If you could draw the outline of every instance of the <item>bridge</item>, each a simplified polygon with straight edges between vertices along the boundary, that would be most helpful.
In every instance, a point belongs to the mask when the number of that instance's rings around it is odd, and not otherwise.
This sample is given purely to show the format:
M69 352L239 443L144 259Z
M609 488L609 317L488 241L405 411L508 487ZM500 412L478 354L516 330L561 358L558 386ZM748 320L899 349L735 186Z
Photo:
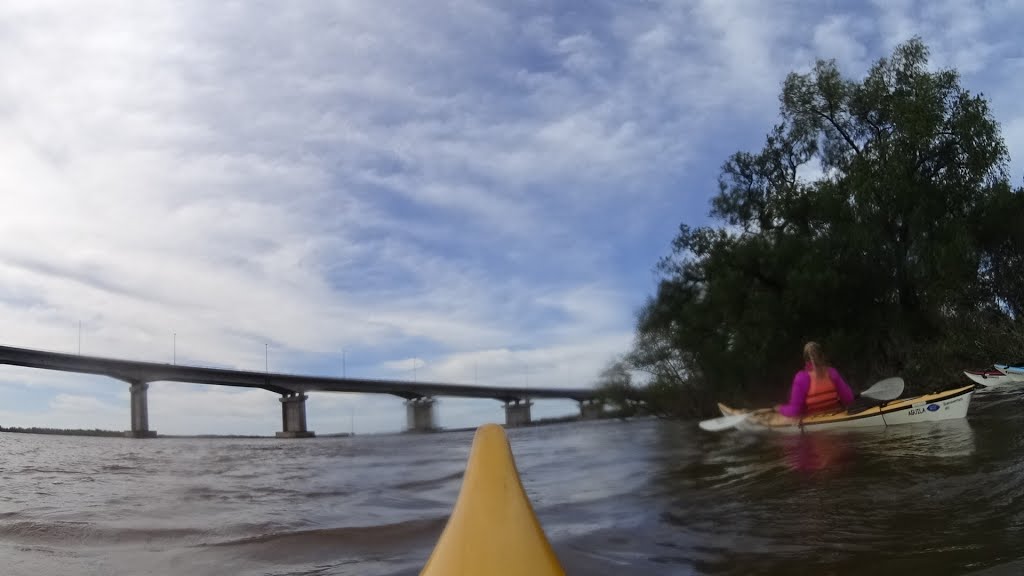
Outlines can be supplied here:
M404 398L407 411L407 428L411 431L428 431L436 429L434 405L436 396L495 399L504 403L507 426L519 426L531 423L530 408L533 399L570 399L579 402L581 418L595 418L604 410L594 389L496 387L443 383L357 378L340 378L224 369L137 361L0 346L0 364L77 373L103 375L128 383L130 388L131 430L127 434L136 438L152 437L157 434L149 428L147 394L149 382L164 381L263 389L281 395L282 429L276 436L291 438L315 436L307 427L305 404L310 391L388 394Z

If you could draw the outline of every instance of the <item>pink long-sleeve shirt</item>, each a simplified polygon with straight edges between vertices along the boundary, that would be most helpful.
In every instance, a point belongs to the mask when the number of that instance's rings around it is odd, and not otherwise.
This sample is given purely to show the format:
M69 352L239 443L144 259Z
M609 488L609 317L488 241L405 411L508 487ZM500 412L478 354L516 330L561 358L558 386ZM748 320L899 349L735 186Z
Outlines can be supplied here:
M782 414L789 417L799 417L805 414L805 400L810 387L811 380L809 372L812 368L808 365L794 376L791 388L790 400L787 404L779 406L778 411ZM835 368L829 367L828 374L835 386L841 403L845 406L851 405L854 400L853 392Z

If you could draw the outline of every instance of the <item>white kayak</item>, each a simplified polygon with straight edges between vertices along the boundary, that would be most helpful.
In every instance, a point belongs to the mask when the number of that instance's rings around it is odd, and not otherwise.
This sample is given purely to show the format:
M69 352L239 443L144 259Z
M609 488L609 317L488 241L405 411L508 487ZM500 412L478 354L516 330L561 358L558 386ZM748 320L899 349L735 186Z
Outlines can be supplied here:
M732 408L720 403L719 408L724 416L746 416L736 420L735 427L742 430L762 431L797 432L805 430L822 430L884 426L965 418L976 385L970 385L929 394L883 402L863 409L853 409L812 415L797 419L784 416L772 408L748 411Z
M986 390L991 389L998 388L1012 384L1024 383L1024 373L1019 376L1005 372L997 367L981 370L963 370L964 375L973 382L982 387Z

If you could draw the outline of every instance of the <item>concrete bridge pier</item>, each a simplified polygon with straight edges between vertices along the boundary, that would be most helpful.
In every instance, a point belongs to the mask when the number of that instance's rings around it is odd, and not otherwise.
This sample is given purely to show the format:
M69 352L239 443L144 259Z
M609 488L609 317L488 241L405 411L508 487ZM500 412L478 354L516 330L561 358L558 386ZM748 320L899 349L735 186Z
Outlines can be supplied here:
M407 415L407 430L415 432L424 432L437 430L434 407L435 401L433 397L427 396L413 398L406 401Z
M531 421L531 408L532 402L528 399L523 400L517 399L511 402L507 401L504 404L506 420L506 427L514 427L528 425Z
M604 403L598 400L587 400L585 401L579 401L580 415L581 420L599 419L604 411Z
M125 436L137 438L148 438L156 436L156 432L149 429L148 414L148 404L147 400L148 392L148 383L143 381L131 381L130 387L131 430Z
M314 432L307 430L306 412L305 403L308 396L300 391L295 393L285 394L280 398L282 409L282 426L283 430L276 433L276 437L281 438L306 438L315 436Z

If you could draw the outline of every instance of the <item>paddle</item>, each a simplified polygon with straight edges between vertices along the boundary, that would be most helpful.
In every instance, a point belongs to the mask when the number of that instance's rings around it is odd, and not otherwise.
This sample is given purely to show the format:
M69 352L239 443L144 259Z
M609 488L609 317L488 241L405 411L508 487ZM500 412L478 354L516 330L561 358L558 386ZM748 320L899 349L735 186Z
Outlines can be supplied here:
M743 413L706 420L699 422L699 427L704 430L714 432L723 430L734 427L749 417L752 413Z
M877 382L867 389L861 392L860 396L880 401L887 401L897 399L904 391L904 380L899 377L891 377ZM714 432L731 428L736 426L751 416L754 412L724 416L699 422L699 427L704 430Z
M877 382L867 389L860 393L860 397L866 397L882 401L889 401L898 398L904 392L904 380L899 377L891 377Z

